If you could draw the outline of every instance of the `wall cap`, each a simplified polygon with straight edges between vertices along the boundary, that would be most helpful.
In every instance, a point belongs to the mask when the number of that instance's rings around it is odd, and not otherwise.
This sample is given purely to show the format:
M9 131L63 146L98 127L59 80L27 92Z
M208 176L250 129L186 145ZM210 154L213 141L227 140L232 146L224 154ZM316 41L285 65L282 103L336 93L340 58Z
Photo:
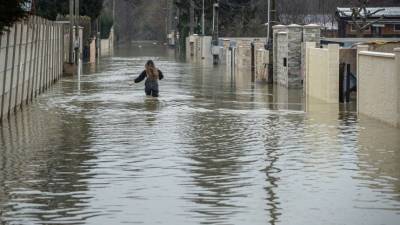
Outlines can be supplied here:
M321 26L317 24L308 24L303 27L307 29L314 28L321 28Z
M288 27L285 25L280 25L282 24L279 25L275 25L271 28L276 29L282 29Z
M302 28L303 26L296 24L291 24L286 27L290 28Z
M360 50L359 55L370 56L376 57L389 58L393 59L395 58L395 54L391 53L376 52L368 51L361 51Z

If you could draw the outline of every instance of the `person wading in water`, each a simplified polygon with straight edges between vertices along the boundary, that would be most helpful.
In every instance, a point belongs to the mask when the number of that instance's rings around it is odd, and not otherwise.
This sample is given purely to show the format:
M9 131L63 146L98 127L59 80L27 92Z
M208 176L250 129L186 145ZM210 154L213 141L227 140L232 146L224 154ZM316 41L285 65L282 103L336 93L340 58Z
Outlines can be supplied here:
M147 78L145 82L145 92L147 96L158 97L159 95L159 89L158 80L162 80L164 77L162 72L156 68L154 62L150 59L145 65L145 69L133 82L138 83L142 81L146 78Z

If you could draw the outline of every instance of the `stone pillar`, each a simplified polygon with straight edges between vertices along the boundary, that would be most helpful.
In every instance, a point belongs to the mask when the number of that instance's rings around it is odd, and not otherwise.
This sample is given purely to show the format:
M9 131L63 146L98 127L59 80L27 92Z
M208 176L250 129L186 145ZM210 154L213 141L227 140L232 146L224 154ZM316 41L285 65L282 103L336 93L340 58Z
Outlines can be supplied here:
M223 39L223 45L224 49L229 49L230 45L230 39Z
M273 79L274 83L277 83L277 75L278 71L277 64L277 52L278 54L277 47L277 40L278 34L279 32L283 32L287 31L287 27L283 25L275 25L277 26L273 26L273 63Z
M313 42L320 43L321 37L321 28L319 25L313 24L308 24L310 25L305 25L303 28L303 41L304 43L309 42Z
M278 32L276 36L276 61L275 59L276 65L276 77L275 82L280 85L286 87L288 87L288 53L289 53L288 48L288 33L286 32Z
M301 67L301 53L302 35L303 27L299 25L295 24L293 24L288 26L288 82L288 87L293 88L301 88L302 86Z
M397 127L399 127L400 129L400 48L395 48L394 50L395 56L395 60L397 75Z
M199 37L201 38L201 59L207 61L213 60L212 59L212 37L210 36L203 36Z
M96 61L96 37L94 37L90 44L90 58L89 62L91 63L95 63Z

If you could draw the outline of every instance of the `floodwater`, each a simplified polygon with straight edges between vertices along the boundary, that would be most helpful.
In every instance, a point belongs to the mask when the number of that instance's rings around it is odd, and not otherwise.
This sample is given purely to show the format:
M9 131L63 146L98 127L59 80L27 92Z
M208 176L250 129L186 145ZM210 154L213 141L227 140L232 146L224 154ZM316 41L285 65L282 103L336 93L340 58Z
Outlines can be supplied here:
M221 67L180 62L175 59L173 51L152 46L141 48L128 47L118 50L113 57L102 59L98 66L86 66L80 83L74 78L66 77L28 106L0 126L0 224L160 224L183 225L197 224L290 225L296 224L319 225L400 225L400 130L337 108L313 101L305 101L299 91L251 83L248 75L241 73L232 76ZM161 95L160 99L145 98L143 83L132 86L127 85L142 71L145 61L150 58L154 59L167 78L161 82Z

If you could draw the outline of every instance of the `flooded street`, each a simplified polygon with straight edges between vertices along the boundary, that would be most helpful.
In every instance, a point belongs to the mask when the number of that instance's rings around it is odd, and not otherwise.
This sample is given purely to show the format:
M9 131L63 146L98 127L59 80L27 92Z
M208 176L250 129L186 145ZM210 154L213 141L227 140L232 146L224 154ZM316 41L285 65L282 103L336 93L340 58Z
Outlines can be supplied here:
M283 89L262 84L251 84L249 75L237 74L235 78L225 71L225 66L215 67L176 61L173 50L153 46L141 48L129 47L119 49L113 57L103 58L98 66L86 66L80 84L76 77L65 77L39 98L0 126L0 224L164 224L183 225L196 224L291 225L295 224L320 225L398 225L400 220L400 130L350 112L341 112L336 108L316 102L305 102L300 91ZM166 76L160 83L160 99L145 98L144 83L128 85L143 70L145 62L151 58Z

